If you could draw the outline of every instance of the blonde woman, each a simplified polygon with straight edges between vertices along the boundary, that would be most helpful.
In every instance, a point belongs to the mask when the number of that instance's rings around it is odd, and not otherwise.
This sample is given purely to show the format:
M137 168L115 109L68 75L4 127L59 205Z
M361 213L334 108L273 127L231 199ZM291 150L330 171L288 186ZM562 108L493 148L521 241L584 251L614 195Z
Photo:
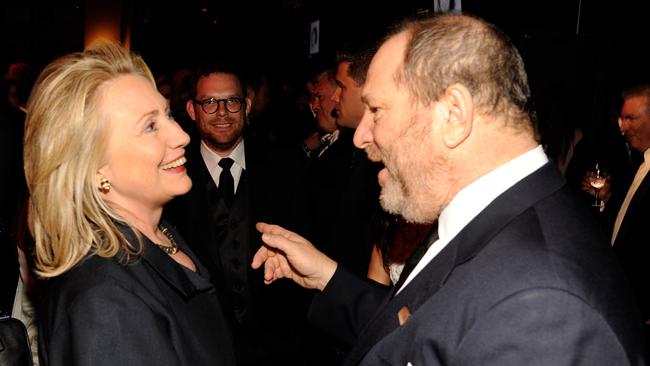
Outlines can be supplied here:
M176 231L161 219L163 205L174 197L186 193L192 185L184 166L184 149L190 138L170 116L168 103L157 91L150 71L142 59L116 44L99 43L85 51L64 56L48 65L39 77L29 100L24 152L26 177L30 193L29 226L35 240L37 273L51 281L40 318L39 351L42 365L232 365L233 361L231 341L213 288L204 269Z

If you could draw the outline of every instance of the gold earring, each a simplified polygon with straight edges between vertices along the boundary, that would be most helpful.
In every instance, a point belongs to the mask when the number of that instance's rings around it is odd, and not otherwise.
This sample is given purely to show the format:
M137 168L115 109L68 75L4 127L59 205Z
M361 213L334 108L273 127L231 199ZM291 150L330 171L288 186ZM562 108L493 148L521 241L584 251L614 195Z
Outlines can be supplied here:
M110 190L111 186L110 181L106 178L102 178L100 182L100 191L104 193L108 193Z

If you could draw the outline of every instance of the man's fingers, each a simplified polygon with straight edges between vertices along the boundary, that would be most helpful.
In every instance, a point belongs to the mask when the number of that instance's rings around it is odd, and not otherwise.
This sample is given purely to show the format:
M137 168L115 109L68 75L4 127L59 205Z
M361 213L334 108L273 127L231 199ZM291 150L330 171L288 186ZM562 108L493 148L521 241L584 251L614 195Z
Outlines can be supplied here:
M299 241L303 238L297 234L282 227L277 225L268 224L263 222L258 222L256 225L257 230L264 234L268 234L280 236L292 241Z
M257 269L269 258L269 250L265 247L263 246L258 249L253 258L252 264L252 268Z
M274 260L269 260L265 263L264 272L264 277L265 281L267 284L273 282L276 278L275 273L277 266L275 262L277 262Z
M269 253L267 253L267 257L268 256L276 255L273 253L278 251L285 252L290 251L295 247L296 243L287 238L281 234L263 233L262 236L262 240L268 247Z

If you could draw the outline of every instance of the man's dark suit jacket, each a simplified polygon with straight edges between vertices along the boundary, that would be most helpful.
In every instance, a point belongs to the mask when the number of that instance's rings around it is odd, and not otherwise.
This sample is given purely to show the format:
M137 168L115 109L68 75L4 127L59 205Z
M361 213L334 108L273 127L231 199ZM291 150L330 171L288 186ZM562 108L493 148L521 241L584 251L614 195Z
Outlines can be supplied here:
M631 284L637 299L644 320L650 320L650 174L647 174L635 193L627 209L615 241L613 247Z
M263 271L251 269L252 257L262 244L260 233L255 228L255 223L261 221L289 226L293 195L299 182L300 156L288 150L266 147L247 135L244 140L246 165L239 182L232 207L228 208L221 198L200 153L200 140L195 138L186 150L187 163L186 167L193 184L191 191L187 194L176 198L165 207L165 217L179 230L199 259L210 271L212 282L216 285L224 313L235 337L235 349L238 365L274 364L279 359L285 359L298 352L300 341L299 330L303 323L309 300L307 291L285 283L280 283L267 286L263 284ZM281 305L278 299L287 299Z
M499 196L464 228L397 296L391 297L391 291L356 278L340 266L323 293L314 302L310 311L311 319L325 329L356 344L346 360L347 365L456 365L645 365L641 326L637 310L626 288L625 280L605 239L594 227L593 218L569 191L557 169L547 164ZM408 307L409 318L400 326L397 312Z
M195 263L198 272L192 272L177 263L145 237L142 258L128 264L121 263L119 258L109 259L91 256L64 274L54 279L48 289L46 301L39 314L39 355L43 366L113 365L235 365L231 336L221 312L214 286L208 280L207 270L200 264L177 232L171 229L177 244ZM133 234L124 231L130 243L137 243Z

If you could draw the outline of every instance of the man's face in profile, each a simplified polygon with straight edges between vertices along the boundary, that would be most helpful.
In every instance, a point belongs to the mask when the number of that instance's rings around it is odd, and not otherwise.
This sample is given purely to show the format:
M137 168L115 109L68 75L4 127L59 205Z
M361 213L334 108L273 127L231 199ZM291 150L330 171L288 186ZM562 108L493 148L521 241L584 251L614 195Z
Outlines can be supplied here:
M648 97L644 96L633 96L625 99L624 103L621 110L621 124L620 128L631 147L637 151L642 152L650 148L650 110Z
M396 84L393 75L402 65L402 61L397 55L403 55L408 40L406 35L397 35L386 42L379 50L372 61L363 90L363 100L366 106L364 115L354 137L355 145L366 150L370 159L374 161L381 161L385 167L378 173L378 179L382 189L380 198L383 208L391 213L402 215L408 222L429 223L436 219L446 198L446 190L445 157L438 146L433 119L433 107L413 104L413 98L404 86Z

